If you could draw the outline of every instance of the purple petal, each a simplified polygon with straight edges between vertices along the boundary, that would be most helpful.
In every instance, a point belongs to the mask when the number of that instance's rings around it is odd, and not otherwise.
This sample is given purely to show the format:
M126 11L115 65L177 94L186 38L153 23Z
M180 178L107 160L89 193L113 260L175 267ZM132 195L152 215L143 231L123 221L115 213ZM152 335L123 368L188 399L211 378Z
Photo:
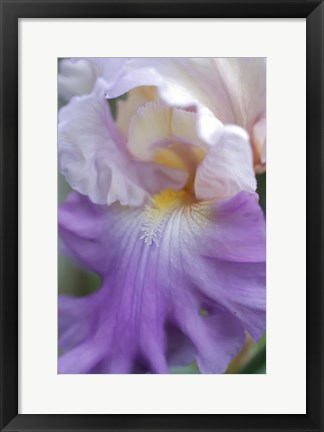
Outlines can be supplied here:
M175 207L159 221L156 242L145 242L142 229L143 223L147 223L148 210L124 208L117 204L108 207L95 205L86 198L74 193L60 209L59 220L62 239L73 255L103 277L103 286L98 292L82 299L64 300L60 311L60 339L67 352L59 359L59 372L64 373L127 373L141 370L156 373L168 373L170 365L180 361L189 364L194 357L203 373L223 373L230 361L245 343L244 328L257 340L265 329L265 245L264 222L255 194L242 193L217 205L202 203L187 207ZM179 342L178 351L172 340L174 334ZM199 312L204 309L209 313L205 317Z

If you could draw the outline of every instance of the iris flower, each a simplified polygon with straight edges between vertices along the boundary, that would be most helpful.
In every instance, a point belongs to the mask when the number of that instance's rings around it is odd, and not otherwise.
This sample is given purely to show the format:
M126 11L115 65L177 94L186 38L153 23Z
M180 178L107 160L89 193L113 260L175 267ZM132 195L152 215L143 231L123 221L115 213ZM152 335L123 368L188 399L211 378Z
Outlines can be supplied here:
M246 331L257 342L265 330L265 222L258 200L251 142L255 125L264 113L247 103L249 94L245 92L240 112L233 108L233 116L221 117L215 107L222 105L223 94L217 92L219 77L199 63L205 59L195 59L191 66L181 59L96 59L89 63L94 72L92 85L88 85L86 92L70 90L70 100L59 112L59 168L74 191L59 208L59 232L66 251L81 264L101 276L102 286L95 293L82 297L59 296L59 346L63 354L59 359L59 373L169 373L171 367L187 365L196 361L201 373L223 373L232 359L241 349L246 339ZM205 98L206 88L190 86L198 77L198 70L215 81L215 94ZM127 99L118 101L116 121L112 116L106 98L118 96L128 91ZM168 66L177 60L186 73L178 74ZM258 112L247 117L245 107ZM230 96L232 102L242 94L236 94Z

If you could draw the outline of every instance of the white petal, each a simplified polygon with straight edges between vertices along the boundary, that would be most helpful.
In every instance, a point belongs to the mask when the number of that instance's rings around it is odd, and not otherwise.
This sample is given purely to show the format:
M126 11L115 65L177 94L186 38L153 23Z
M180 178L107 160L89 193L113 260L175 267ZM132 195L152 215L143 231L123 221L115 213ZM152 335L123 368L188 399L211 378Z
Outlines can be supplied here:
M176 190L186 182L186 174L150 163L136 162L132 159L127 150L124 142L112 119L107 101L104 97L105 81L98 79L93 92L86 96L73 98L69 104L61 109L59 115L58 141L59 145L59 168L72 188L89 197L95 204L110 204L117 201L124 205L137 206L142 204L150 192L157 193L161 188L173 186Z
M85 60L81 60L77 62L72 61L69 59L63 59L59 62L58 85L58 94L66 103L74 96L86 94L91 92L98 76L97 68L89 62Z
M155 59L141 58L129 60L124 66L117 80L109 85L108 97L115 97L137 86L144 85L157 85L162 99L170 105L186 107L192 105L196 107L199 114L205 113L199 120L199 130L202 138L208 141L220 125L220 122L228 124L237 124L248 130L251 135L254 124L265 115L266 105L265 101L266 89L266 62L264 58L161 58ZM211 113L217 118L212 121Z
M91 92L98 77L104 77L105 81L105 90L111 85L111 83L116 81L119 76L122 73L124 65L130 60L126 58L94 58L88 57L84 58L80 58L62 59L59 63L58 86L58 94L66 103L74 96L79 96L87 94Z
M110 57L110 58L99 57L93 58L94 57L89 57L85 59L94 65L97 68L99 75L105 79L106 84L106 88L110 86L112 82L114 82L122 73L124 68L129 61L129 58L114 58Z
M214 145L210 147L206 156L198 167L195 180L195 191L197 199L206 200L213 199L218 200L227 198L233 196L241 191L245 191L252 192L256 190L256 181L253 168L253 164L252 153L247 134L244 130L236 126L224 126L214 135Z

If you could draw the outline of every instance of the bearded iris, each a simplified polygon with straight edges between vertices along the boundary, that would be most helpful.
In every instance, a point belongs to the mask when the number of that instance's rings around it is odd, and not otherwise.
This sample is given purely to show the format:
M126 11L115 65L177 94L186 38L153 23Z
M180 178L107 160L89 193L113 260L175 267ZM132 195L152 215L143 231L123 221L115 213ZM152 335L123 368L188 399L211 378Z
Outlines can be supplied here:
M251 143L252 126L245 129L219 118L201 92L193 91L185 78L179 85L179 75L169 77L168 59L153 60L145 59L101 59L89 63L93 69L93 88L89 93L74 97L59 111L59 168L74 191L59 208L59 232L65 247L74 258L101 277L102 286L96 293L80 298L61 296L59 300L59 344L63 354L59 360L59 373L127 373L138 372L169 373L171 365L187 365L195 360L202 373L222 373L244 344L246 330L256 342L265 330L265 223L258 201ZM128 90L127 99L118 101L116 122L112 116L105 97L118 96ZM183 90L171 100L166 96L170 89L170 80Z

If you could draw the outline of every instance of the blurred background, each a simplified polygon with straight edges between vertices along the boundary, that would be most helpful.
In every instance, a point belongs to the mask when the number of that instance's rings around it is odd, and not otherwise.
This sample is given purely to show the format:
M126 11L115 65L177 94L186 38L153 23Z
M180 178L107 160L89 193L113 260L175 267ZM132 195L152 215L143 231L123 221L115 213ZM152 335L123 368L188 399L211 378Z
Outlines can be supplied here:
M66 294L76 296L84 296L99 289L101 281L97 275L80 268L68 257L63 255L58 244L58 294ZM266 335L265 333L257 345L255 344L248 335L245 345L239 354L230 364L226 373L231 374L262 374L266 373ZM257 176L258 191L261 207L266 217L266 173ZM58 203L62 203L71 190L64 177L58 174ZM171 372L177 374L200 374L196 364L192 364L182 368L173 368ZM116 100L109 101L113 115L115 115ZM63 101L59 100L58 104L60 108L63 104Z

